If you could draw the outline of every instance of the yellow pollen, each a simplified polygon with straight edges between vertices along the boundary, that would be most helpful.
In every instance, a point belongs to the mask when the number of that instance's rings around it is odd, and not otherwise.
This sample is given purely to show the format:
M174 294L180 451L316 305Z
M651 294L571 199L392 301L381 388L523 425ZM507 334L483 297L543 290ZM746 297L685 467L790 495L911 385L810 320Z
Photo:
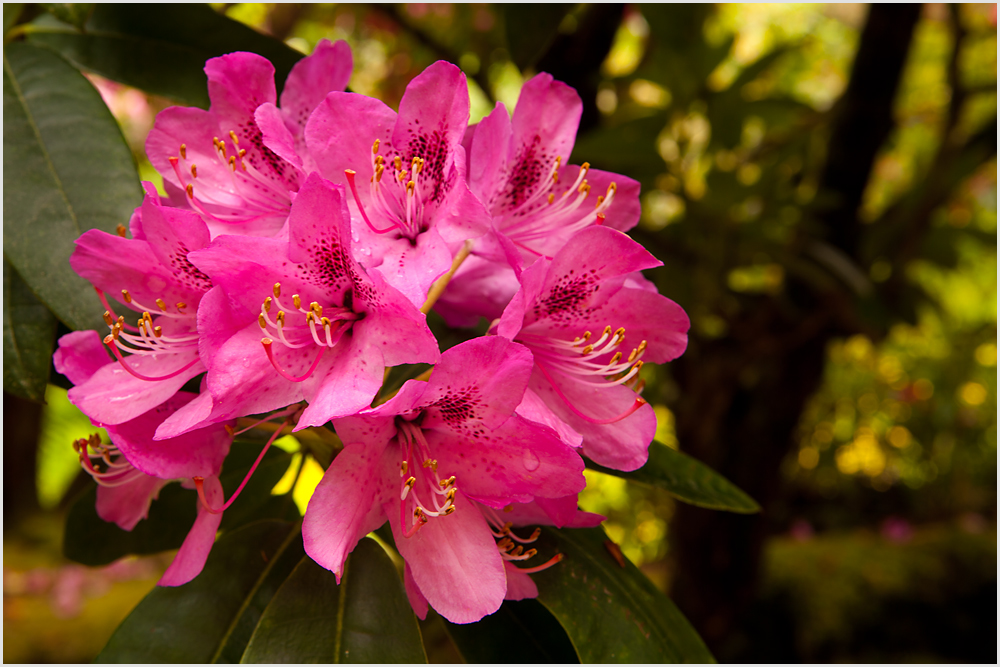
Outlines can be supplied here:
M263 314L261 313L258 317L258 323L259 325L262 330L266 330L266 321Z
M162 298L158 298L154 301L160 309L164 311L166 310L166 305Z
M625 330L623 327L618 329L615 333L615 335L618 339L617 343L616 344L621 342L625 337Z
M272 298L273 297L269 296L264 300L263 304L263 308L265 312L270 312L272 302Z
M590 167L590 166L589 162L585 162L581 165L581 169L584 173L585 172L589 171Z
M123 288L122 293L123 297L125 301L125 302L130 304L132 302L132 298L128 290L124 289Z
M119 328L123 328L124 326L124 316L119 316L117 320L117 324Z
M238 145L238 138L234 131L230 130L229 134L234 144L234 145Z
M103 318L106 323L109 327L114 325L114 320L111 315L109 311L105 311L104 314Z
M127 231L124 225L118 224L116 228L116 232L120 237L125 238L126 236Z
M606 336L610 334L612 330L610 326L606 326L604 330L603 331L603 335Z
M374 178L376 182L380 182L382 175L384 171L384 166L380 164L376 167L375 177Z
M595 208L596 208L600 207L603 203L605 199L605 195L599 195L597 199L597 204L596 202Z
M451 502L453 502L456 494L457 492L457 488L453 487L448 490L448 491L446 495L447 500Z
M618 363L621 359L623 355L622 355L621 351L617 351L613 356L609 362L610 364L614 364Z
M647 346L647 342L646 340L642 340L637 349L640 354L645 350Z
M280 298L280 283L276 282L273 287L273 293L275 299Z
M179 150L180 150L180 154L183 159L186 159L186 146L185 144L181 144Z
M313 301L310 305L310 310L315 313L317 318L322 317L323 309L318 302Z
M542 532L540 528L536 527L529 539L530 540L535 540L540 536Z
M641 370L642 366L643 367L644 363L641 359L633 365L633 369L637 371Z
M616 182L612 182L609 186L607 191L609 195L615 193L617 189L617 186Z
M382 155L377 155L375 159L375 164L377 165L381 165L384 163L384 159Z
M415 484L416 480L416 478L412 476L407 479L407 480L404 485L411 490Z
M415 183L413 180L409 180L406 186L407 194L410 196L412 196L414 192L415 188Z
M229 159L229 164L232 170L235 171L236 169L236 163L235 165L236 157L234 156L230 156Z
M401 468L400 472L401 476L405 475L408 469L408 461L404 460L401 463Z
M293 303L295 307L295 308L299 309L301 306L301 299L300 295L295 294L297 295L293 295Z
M307 317L306 319L307 325L315 321L316 320L315 313L311 311L307 313Z
M158 326L154 327L153 332L154 336L158 338L162 337L162 328L163 327Z
M425 468L431 468L435 473L437 470L437 466L438 464L436 460L429 458L423 462L422 466Z
M633 349L629 356L627 360L627 363L631 363L636 357L638 354L638 349Z
M321 323L324 328L326 328L330 327L331 323L330 319L326 317L322 317L321 319Z
M379 150L380 144L380 140L376 139L373 144L372 150L373 154L377 154Z
M527 560L533 557L537 554L537 550L533 548L523 553Z
M402 170L402 161L400 156L396 156L394 159L394 165L396 170L398 171Z
M285 319L285 315L284 311L278 311L276 318L277 323L281 326L285 325L284 324Z
M246 154L246 149L240 149L238 152L238 156L242 159Z
M184 302L177 302L175 305L179 312L183 313L183 309L187 307L187 304Z
M582 194L588 195L591 188L587 181L583 181L579 187L578 192Z
M441 480L439 483L442 488L447 488L455 482L455 476L451 476L448 480Z
M187 195L190 199L193 199L193 185L189 183L185 188Z
M549 204L553 204L554 202L555 197L554 193L550 193L548 196L547 200Z
M423 509L419 506L417 506L414 511L414 514L413 512L415 518L424 520L424 513Z
M193 178L197 178L197 169L196 164L192 164L191 167L191 173Z
M524 550L522 546L519 545L513 549L510 553L511 556L516 556L514 557L520 556L523 552Z
M593 350L594 349L593 345L588 345L582 349L582 355L586 355L590 354Z
M458 509L453 505L452 505L448 507L443 512L445 516L449 515L455 512Z
M558 169L561 163L561 156L557 156L555 163L556 168Z

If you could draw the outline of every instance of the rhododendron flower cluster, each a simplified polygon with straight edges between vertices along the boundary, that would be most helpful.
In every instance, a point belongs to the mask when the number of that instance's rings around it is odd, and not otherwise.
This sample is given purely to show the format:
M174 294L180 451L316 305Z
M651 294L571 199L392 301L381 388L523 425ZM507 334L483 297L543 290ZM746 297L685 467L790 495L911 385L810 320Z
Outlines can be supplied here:
M541 73L526 83L512 117L502 104L471 128L466 77L451 63L436 62L410 83L396 112L378 100L345 91L352 70L349 47L324 41L292 70L278 101L271 63L252 53L234 53L207 61L211 109L169 108L160 114L147 141L148 156L163 176L167 197L147 183L145 199L117 235L91 229L78 240L71 266L94 285L105 305L106 333L75 332L60 339L55 366L74 383L69 399L110 435L110 444L93 438L75 443L83 466L99 482L98 514L128 531L138 524L163 486L173 479L198 490L199 516L161 585L180 585L200 573L227 505L218 477L238 428L275 419L294 430L331 427L343 444L308 504L303 523L304 549L315 561L341 577L347 557L362 537L387 522L405 565L405 589L418 616L431 606L454 623L473 622L497 610L503 600L537 596L530 574L557 564L560 556L539 563L529 526L596 526L603 518L577 509L577 495L585 486L584 457L622 471L642 466L656 427L653 409L640 397L642 364L667 362L684 352L687 315L639 273L660 263L624 233L639 220L639 184L626 177L568 163L583 105L573 89ZM454 328L491 320L487 333L442 351L426 320L434 308ZM392 390L384 385L389 368L428 363L434 368Z

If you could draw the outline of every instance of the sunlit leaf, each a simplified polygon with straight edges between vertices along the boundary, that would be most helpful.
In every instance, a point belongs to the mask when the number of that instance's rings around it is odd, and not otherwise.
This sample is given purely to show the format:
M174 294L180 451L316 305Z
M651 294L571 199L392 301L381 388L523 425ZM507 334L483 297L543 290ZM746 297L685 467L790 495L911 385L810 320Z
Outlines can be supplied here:
M67 25L50 20L36 21L30 34L30 40L52 48L80 67L117 81L191 105L208 108L207 79L203 71L206 60L231 52L246 51L257 53L269 59L276 69L276 81L279 93L290 69L303 56L280 41L261 34L244 25L216 12L204 4L98 4L82 33Z
M3 391L30 400L39 401L43 399L50 368L57 322L55 318L45 305L40 302L8 262L5 255L3 263Z
M219 539L214 546L202 573L189 583L178 587L157 587L136 607L114 633L95 662L146 663L209 662L225 649L248 606L260 607L255 597L265 584L272 569L281 563L280 554L300 540L300 533L286 522L263 521L248 525Z
M94 426L86 416L68 400L67 390L50 384L45 390L45 402L38 442L37 459L37 484L39 504L45 509L54 509L60 502L72 483L82 471L79 457L72 444L74 440L88 437L96 432L106 438L106 433Z
M426 662L419 629L394 566L386 553L374 540L364 538L349 557L339 586L334 574L305 557L277 593L265 611L243 657L243 662L262 663L309 663L318 662L359 663Z
M74 329L103 328L101 316L104 310L89 283L75 274L68 262L76 239L86 230L96 227L112 233L118 224L125 224L142 196L132 157L117 124L94 87L75 68L47 49L23 43L7 44L4 53L4 254L32 290L64 323Z
M445 621L446 629L467 663L500 663L523 664L554 663L578 663L579 659L573 646L559 622L536 600L529 599L518 601L505 600L498 611L475 623L458 625Z
M740 513L754 513L760 511L760 506L749 496L718 473L699 461L657 442L652 442L649 448L649 459L643 467L631 472L618 471L587 461L587 467L603 473L663 489L679 500L697 506Z
M538 600L559 620L577 651L582 663L602 663L615 662L638 663L690 662L704 663L715 662L701 639L673 603L650 582L630 561L623 560L623 567L606 547L607 536L602 528L561 530L545 528L538 542L539 560L560 552L565 558L562 562L532 576L539 590Z

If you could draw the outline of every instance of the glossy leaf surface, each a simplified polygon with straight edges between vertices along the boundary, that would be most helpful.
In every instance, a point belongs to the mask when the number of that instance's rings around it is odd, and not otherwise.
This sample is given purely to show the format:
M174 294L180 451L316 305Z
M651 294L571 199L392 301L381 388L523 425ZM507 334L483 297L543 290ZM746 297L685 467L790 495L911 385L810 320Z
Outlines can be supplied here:
M446 629L467 663L481 663L500 662L516 664L557 663L578 663L579 659L573 646L559 622L536 600L528 599L517 601L505 600L498 611L476 623L459 625L444 621Z
M136 607L114 633L95 662L144 663L208 662L223 651L234 626L263 585L282 552L300 539L299 532L286 522L261 521L225 535L217 541L201 574L189 583L176 587L157 587Z
M532 576L539 590L539 600L560 622L574 646L582 663L626 662L633 663L690 662L705 663L714 661L701 639L671 600L662 593L628 560L622 567L604 545L608 538L602 528L561 530L545 527L538 542L539 562L559 552L565 557L562 562Z
M587 460L587 467L614 476L664 489L677 499L690 504L706 508L741 513L757 513L761 507L749 496L718 473L699 461L657 442L653 442L649 448L649 459L644 466L635 471L625 472L609 469Z
M47 19L35 22L30 39L53 49L82 68L120 82L194 106L208 108L207 79L202 69L208 59L236 51L256 52L271 61L276 70L276 81L279 93L290 69L303 56L280 41L261 34L216 12L205 4L168 5L160 4L99 4L86 24L83 33L68 25Z
M386 553L375 541L365 538L356 547L347 562L340 586L334 574L305 557L275 596L266 610L247 648L243 661L259 663L363 663L426 662L419 629L394 566Z
M47 49L23 43L8 44L4 50L4 254L36 295L68 326L75 329L104 329L101 317L104 309L89 283L75 274L68 262L76 240L84 231L96 227L113 233L118 224L126 224L134 208L141 202L141 190L132 157L118 126L96 89L71 65Z
M37 299L4 257L3 266L3 390L20 397L36 401L43 401L50 367L57 321L48 308Z
M563 19L575 7L570 4L530 4L510 3L501 5L506 25L507 39L512 61L522 70L536 63L544 54L557 35L557 31Z

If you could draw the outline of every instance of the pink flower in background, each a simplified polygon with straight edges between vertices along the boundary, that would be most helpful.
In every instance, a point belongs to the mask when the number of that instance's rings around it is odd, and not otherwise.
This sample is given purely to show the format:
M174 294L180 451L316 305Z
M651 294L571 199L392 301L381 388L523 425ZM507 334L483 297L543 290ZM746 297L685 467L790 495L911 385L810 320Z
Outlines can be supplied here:
M104 341L119 359L113 363L104 356L106 363L68 392L70 400L94 421L103 424L118 424L133 419L169 399L189 380L206 371L199 357L196 313L202 297L212 287L210 279L190 263L187 254L208 244L209 232L204 222L190 211L162 206L151 184L146 184L147 195L131 221L132 239L107 233L91 229L79 238L70 262L76 272L96 286L107 309L105 316L110 332ZM105 294L124 301L129 309L137 313L134 325L113 309Z
M399 551L409 566L412 587L441 614L455 623L471 623L496 610L508 592L506 562L527 560L496 541L497 536L482 508L494 513L515 502L528 503L539 498L556 499L575 494L585 486L582 460L549 429L514 414L531 371L531 359L526 349L495 336L471 340L444 352L429 381L408 381L395 397L379 407L333 422L346 446L328 470L310 502L303 525L306 551L315 561L341 576L345 559L359 539L388 519Z
M379 268L389 283L404 293L418 307L424 302L430 284L449 269L453 256L465 240L481 236L488 227L488 214L465 185L465 154L460 144L470 117L467 81L459 68L443 61L434 64L410 82L401 101L398 115L378 100L356 94L331 93L316 110L305 129L308 149L324 178L349 186L353 195L350 205L355 213L354 232L358 240L359 260L367 268Z
M97 512L100 517L130 532L141 519L147 518L150 504L170 480L181 479L191 483L194 477L204 478L205 495L212 504L221 505L223 493L218 476L233 439L230 433L233 423L218 424L171 439L157 441L152 438L158 426L169 416L195 398L194 394L179 392L147 412L125 422L105 427L113 444L102 444L97 436L74 443L84 468L98 483ZM160 580L161 585L176 586L187 582L199 574L211 549L221 521L221 513L214 513L199 505L198 517L171 565ZM107 360L100 337L93 331L80 331L63 336L54 358L56 369L76 384L84 384L104 367Z
M276 410L307 399L309 405L298 420L298 429L323 424L331 419L355 413L368 406L382 384L385 367L406 363L435 362L440 352L422 314L400 293L389 286L378 271L365 272L352 256L351 224L343 190L312 173L298 194L288 217L288 238L221 236L211 246L192 255L192 260L219 287L207 296L199 312L199 329L203 338L203 358L208 366L207 385L214 402L201 404L173 422L177 429L158 431L158 437L169 437L204 423Z
M344 90L349 80L352 67L351 51L344 41L333 45L323 39L311 55L297 63L290 74L281 97L281 109L275 108L276 94L273 65L263 57L250 53L234 53L208 60L205 67L211 104L209 111L187 107L170 107L159 114L146 142L146 152L153 165L161 173L172 199L199 212L215 235L224 233L273 235L280 230L288 214L292 197L312 163L304 152L303 129L315 106L332 90ZM264 130L277 137L283 149L281 157L264 143Z
M650 284L637 282L633 273L661 263L623 233L600 226L578 232L553 259L540 259L522 273L522 286L506 309L496 328L498 334L527 346L534 356L534 371L528 388L560 419L582 436L583 453L599 464L622 470L635 470L647 460L647 448L655 433L656 423L652 408L630 388L644 360L660 363L674 359L685 351L689 318L677 304L649 289Z

